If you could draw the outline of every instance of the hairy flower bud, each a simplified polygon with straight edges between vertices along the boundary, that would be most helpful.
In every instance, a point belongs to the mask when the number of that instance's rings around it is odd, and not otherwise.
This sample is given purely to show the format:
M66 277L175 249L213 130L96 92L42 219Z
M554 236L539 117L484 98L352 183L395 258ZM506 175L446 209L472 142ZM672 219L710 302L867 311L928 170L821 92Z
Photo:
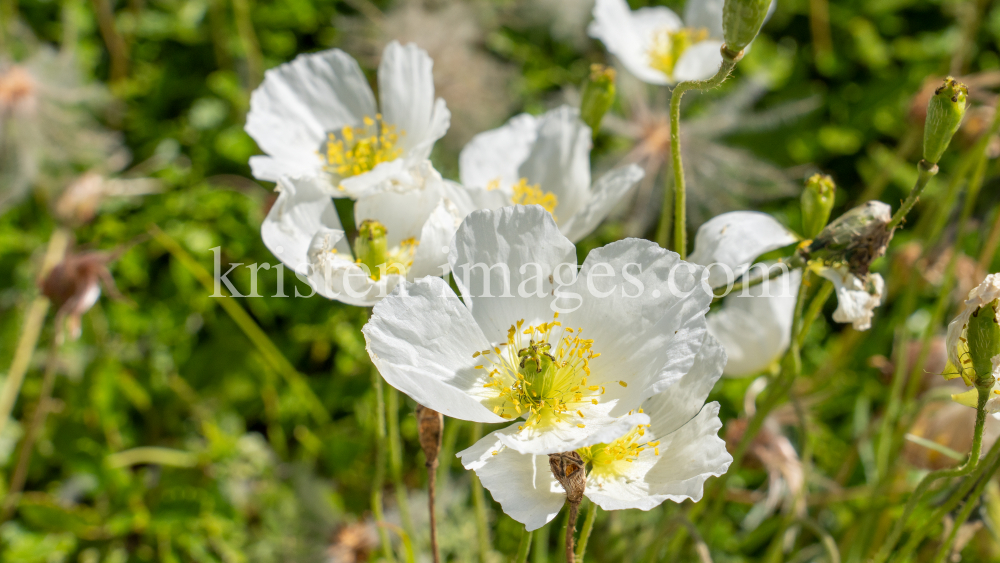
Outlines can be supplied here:
M725 0L723 12L723 21L725 48L734 53L742 51L756 36L760 30L767 16L771 2L771 0Z
M806 251L809 258L821 260L825 262L841 262L846 263L851 273L860 278L866 278L871 262L883 255L893 234L885 228L891 220L891 209L887 204L877 201L870 201L865 204L850 210L833 221L816 236Z
M807 180L807 184L801 196L802 228L802 234L807 239L811 239L817 236L827 224L834 204L836 187L832 177L827 175L815 174Z
M387 243L387 230L382 224L374 220L366 220L361 223L355 245L355 257L362 264L368 268L370 276L378 282L381 274L380 267L386 264L388 252Z
M950 143L952 138L960 126L966 110L968 91L966 86L948 76L941 87L937 89L929 101L924 133L924 160L935 165L940 159Z
M580 455L574 451L549 454L550 468L555 478L563 487L566 492L568 503L577 504L582 501L586 484L586 472L584 463Z
M615 70L600 64L592 64L590 72L590 76L583 89L581 104L581 119L591 128L592 134L596 138L602 119L613 103L616 94L615 77Z
M967 338L970 359L976 375L975 383L977 387L992 387L995 377L993 376L994 366L993 358L1000 356L1000 325L997 318L997 312L1000 307L1000 301L996 299L976 309L968 321Z
M443 428L443 415L439 412L418 404L415 413L417 418L419 442L425 454L426 460L427 467L436 467L438 462L438 455L442 444Z

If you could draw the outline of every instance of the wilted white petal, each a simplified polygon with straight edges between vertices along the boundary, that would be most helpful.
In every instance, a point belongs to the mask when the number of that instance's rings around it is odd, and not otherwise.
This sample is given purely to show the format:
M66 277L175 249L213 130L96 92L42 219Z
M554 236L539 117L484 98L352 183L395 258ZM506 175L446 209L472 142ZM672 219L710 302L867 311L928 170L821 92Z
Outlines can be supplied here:
M838 300L838 306L833 315L834 321L842 323L852 323L855 330L866 330L870 328L874 309L880 305L884 288L884 279L878 274L869 274L867 283L848 271L846 265L834 268L825 267L820 270L819 275L833 282Z

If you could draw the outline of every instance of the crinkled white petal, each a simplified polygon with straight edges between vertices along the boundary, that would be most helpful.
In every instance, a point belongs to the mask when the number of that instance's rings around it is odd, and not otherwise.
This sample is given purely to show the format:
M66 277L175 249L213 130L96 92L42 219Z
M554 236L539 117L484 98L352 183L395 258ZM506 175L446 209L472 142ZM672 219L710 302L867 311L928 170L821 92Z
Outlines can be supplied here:
M1000 274L988 274L980 285L970 291L968 298L965 302L963 311L949 324L946 339L946 343L949 359L953 365L958 366L962 365L958 353L959 340L963 335L972 314L980 307L1000 297Z
M662 436L647 432L650 437L659 441L659 455L651 448L646 448L635 462L625 464L621 473L611 474L595 471L589 475L584 495L606 510L614 510L634 508L648 511L668 499L678 503L688 498L696 502L702 498L704 482L710 477L724 474L733 460L718 433L722 425L719 415L719 404L714 402L704 406L696 416L672 433Z
M415 167L410 165L408 160L401 158L381 163L368 172L342 179L336 187L330 186L331 194L335 197L346 197L357 200L366 196L387 191L400 191L416 181L411 174Z
M501 187L508 188L520 179L518 169L528 157L532 146L537 136L538 120L530 114L521 114L514 117L501 127L478 134L471 139L462 150L459 157L459 175L461 183L468 188L485 188L498 179Z
M566 501L565 491L551 473L548 455L522 454L512 449L504 447L498 436L505 429L491 433L469 448L458 454L464 467L475 471L482 484L501 505L504 513L522 524L530 531L540 528L553 519L562 508Z
M694 251L688 257L689 261L706 266L719 265L710 267L709 283L714 287L724 286L741 276L758 256L795 242L798 238L780 223L768 214L751 211L737 211L718 215L702 225L696 234ZM727 278L726 268L733 272L734 278Z
M838 306L833 315L834 321L842 323L851 323L856 330L866 330L870 328L874 309L880 305L884 286L884 279L878 274L869 274L867 283L850 273L845 265L834 268L826 267L821 269L819 275L833 282L838 300Z
M471 213L458 229L449 253L451 269L464 300L481 329L491 343L505 342L508 328L523 318L528 325L541 321L551 320L553 312L551 308L553 283L550 279L561 279L577 269L575 246L561 233L549 213L538 205L505 207L496 211L482 210Z
M441 199L423 226L419 238L419 243L413 258L413 263L407 274L407 278L411 280L418 279L425 276L442 276L448 273L449 269L448 255L449 245L461 222L462 216L456 206L449 199Z
M609 443L624 435L640 424L647 424L649 420L647 414L633 413L617 417L611 415L614 403L600 403L597 405L585 404L578 407L582 417L575 413L568 413L558 422L541 426L525 426L522 421L516 422L497 434L498 438L505 446L524 454L550 454L570 451L602 443Z
M404 46L393 40L385 47L378 71L378 80L382 114L386 123L396 126L399 137L399 148L404 149L406 159L411 162L428 158L434 142L444 136L450 124L450 114L443 100L435 100L435 94L432 70L433 62L427 52L411 43Z
M673 31L681 28L683 24L678 16L668 8L662 7L643 8L632 12L625 0L597 0L593 12L594 20L588 28L588 35L603 42L609 52L615 55L630 72L644 82L661 85L669 84L673 81L663 73L649 66L650 61L648 51L654 34L661 29Z
M484 406L474 393L482 389L481 371L474 368L478 363L473 357L474 352L489 348L490 344L467 309L443 279L435 277L426 277L411 283L404 283L388 297L375 304L370 321L362 329L372 361L386 381L421 404L453 418L489 423L505 421Z
M537 135L527 158L518 169L519 176L525 178L529 185L538 185L542 191L554 194L559 201L553 211L558 223L573 216L586 202L590 193L590 152L592 145L591 130L580 118L578 109L563 105L548 112L538 120Z
M407 172L407 182L395 184L393 188L379 191L358 199L354 210L355 222L359 227L364 220L377 220L387 228L387 244L391 248L408 239L419 239L424 225L441 201L443 192L441 176L431 167L429 161L424 161Z
M626 166L614 169L598 179L592 188L585 204L570 217L560 217L559 225L562 232L572 241L576 242L588 235L602 222L631 188L641 181L644 175L643 169L634 163Z
M665 436L675 431L695 417L701 410L712 389L721 376L727 361L727 355L720 342L708 334L704 340L691 370L667 390L648 399L642 405L643 412L650 416L650 425L649 430L658 436Z
M571 284L556 289L556 305L566 311L559 319L567 327L582 328L582 338L594 339L593 350L601 355L590 360L591 382L607 386L602 401L618 401L612 415L619 416L640 406L644 400L668 388L690 370L707 333L705 315L713 298L710 290L701 283L704 267L681 261L677 254L663 249L648 240L625 239L594 250L587 257L576 280Z
M309 246L315 233L323 228L338 231L343 230L330 196L311 182L282 177L277 186L278 197L261 226L262 239L269 250L294 272L303 273L307 272ZM351 253L345 239L341 238L336 245L339 252Z
M311 287L322 296L355 306L372 306L390 293L403 278L398 275L384 275L377 282L371 278L370 273L357 264L349 252L343 251L345 236L343 231L322 228L314 236L310 244L308 255L309 261L307 279Z
M801 276L800 269L787 274L727 296L716 310L707 315L709 330L725 347L729 360L724 373L731 377L741 377L756 374L766 369L787 350L790 343L792 322Z
M715 75L720 69L722 62L721 48L724 42L716 40L706 40L693 45L684 51L674 67L673 77L676 82L705 80Z
M373 116L376 112L374 96L357 62L347 54L335 48L318 53L300 55L294 61L279 66L266 72L264 81L252 94L245 130L268 156L253 158L251 164L255 177L264 180L277 181L282 174L297 177L320 175L322 162L318 153L329 131L337 130L346 125L359 125L365 116Z

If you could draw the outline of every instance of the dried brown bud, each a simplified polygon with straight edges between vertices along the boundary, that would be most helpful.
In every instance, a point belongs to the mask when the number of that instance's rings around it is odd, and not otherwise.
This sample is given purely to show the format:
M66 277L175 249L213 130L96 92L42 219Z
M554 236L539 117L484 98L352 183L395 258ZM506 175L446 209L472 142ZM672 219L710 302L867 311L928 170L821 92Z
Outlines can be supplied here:
M57 309L57 325L65 320L73 339L80 336L80 319L97 301L101 292L101 286L114 297L120 297L107 265L117 257L115 253L97 252L84 252L82 253L70 253L45 276L39 283L42 293L51 300Z
M813 240L807 251L809 259L818 259L827 262L846 262L851 273L862 279L866 279L870 264L884 254L893 233L885 229L891 219L891 209L884 203L877 201L870 201L865 204L850 210L832 222Z
M442 445L443 427L443 415L436 411L418 404L415 411L418 427L419 442L425 454L426 460L427 467L436 467L438 462L438 455Z
M562 485L566 492L568 503L577 504L582 501L586 484L586 472L584 463L580 455L574 451L549 455L550 468L557 481Z

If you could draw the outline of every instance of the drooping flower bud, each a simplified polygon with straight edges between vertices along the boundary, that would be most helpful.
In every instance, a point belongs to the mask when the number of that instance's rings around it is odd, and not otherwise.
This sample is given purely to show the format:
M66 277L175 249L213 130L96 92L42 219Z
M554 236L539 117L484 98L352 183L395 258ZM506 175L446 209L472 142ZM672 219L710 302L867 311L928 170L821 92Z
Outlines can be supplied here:
M877 201L870 201L865 204L848 211L826 226L815 238L806 250L808 257L829 263L833 262L846 263L850 272L860 278L866 278L871 262L883 255L893 234L885 228L891 220L891 209L887 204Z
M615 70L600 64L592 64L589 77L583 89L581 104L581 119L591 128L592 134L596 138L603 117L610 108L615 98L616 93L615 78Z
M994 374L994 358L1000 357L1000 324L997 317L997 312L1000 307L1000 300L995 299L978 308L971 316L968 323L967 339L969 354L976 377L975 381L977 387L992 387L995 379Z
M815 237L821 232L828 222L835 199L835 183L829 175L814 174L807 182L801 197L802 227L802 234L807 240Z
M931 98L928 107L924 133L924 160L935 165L940 159L950 143L952 138L960 126L966 110L968 91L966 86L949 76Z
M426 464L429 468L433 468L437 466L438 462L438 455L442 445L443 429L443 415L439 412L418 404L415 413L417 418L419 442L425 454Z
M725 0L723 12L723 21L725 48L734 54L744 50L759 32L767 16L771 2L771 0Z
M360 225L358 235L355 241L355 257L362 264L368 268L369 274L377 282L381 277L380 267L385 267L388 255L386 229L380 222L373 220L366 220Z
M553 475L566 491L567 501L573 504L579 504L583 499L586 483L586 474L585 465L580 455L574 451L549 455L550 467Z
M39 283L40 290L53 304L57 309L56 324L61 329L64 322L72 340L77 340L81 334L81 317L95 305L101 293L102 287L113 297L121 298L107 265L117 258L121 250L112 253L98 252L68 253Z

